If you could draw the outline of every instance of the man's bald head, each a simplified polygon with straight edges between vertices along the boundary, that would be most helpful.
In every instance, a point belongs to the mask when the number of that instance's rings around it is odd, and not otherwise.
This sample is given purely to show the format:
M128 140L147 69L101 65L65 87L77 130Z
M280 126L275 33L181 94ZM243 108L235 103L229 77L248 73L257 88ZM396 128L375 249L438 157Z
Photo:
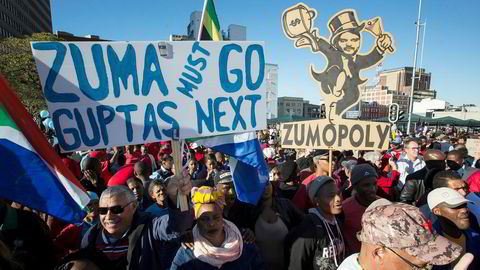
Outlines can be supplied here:
M434 149L429 149L431 150L427 150L424 154L424 159L425 161L436 160L445 160L446 156L445 155L442 151Z

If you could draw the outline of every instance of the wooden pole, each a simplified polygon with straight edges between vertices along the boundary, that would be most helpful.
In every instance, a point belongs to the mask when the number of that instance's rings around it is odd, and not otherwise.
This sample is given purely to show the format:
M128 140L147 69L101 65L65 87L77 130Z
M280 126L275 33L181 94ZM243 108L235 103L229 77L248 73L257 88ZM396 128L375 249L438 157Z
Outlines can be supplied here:
M332 149L329 149L329 176L332 177Z
M182 167L183 154L182 156L183 145L184 141L176 140L172 140L172 151L175 169L174 173L176 178L181 177L182 177ZM187 196L184 194L179 194L177 190L177 208L181 208L179 209L183 212L188 210L188 203Z

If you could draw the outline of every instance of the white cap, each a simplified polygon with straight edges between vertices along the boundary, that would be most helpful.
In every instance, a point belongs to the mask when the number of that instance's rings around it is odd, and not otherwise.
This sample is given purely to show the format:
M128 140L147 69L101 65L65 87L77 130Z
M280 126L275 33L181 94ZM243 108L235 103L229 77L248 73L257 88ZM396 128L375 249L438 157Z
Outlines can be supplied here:
M463 197L461 194L454 190L450 188L444 187L440 187L442 188L437 188L431 191L428 195L427 199L428 205L430 209L431 210L437 206L442 203L446 203L448 206L453 208L468 202L472 202Z
M192 143L191 145L191 149L194 149L198 148L198 144L196 143Z
M264 149L263 148L263 153L266 158L272 159L274 158L276 154L274 149L269 147Z

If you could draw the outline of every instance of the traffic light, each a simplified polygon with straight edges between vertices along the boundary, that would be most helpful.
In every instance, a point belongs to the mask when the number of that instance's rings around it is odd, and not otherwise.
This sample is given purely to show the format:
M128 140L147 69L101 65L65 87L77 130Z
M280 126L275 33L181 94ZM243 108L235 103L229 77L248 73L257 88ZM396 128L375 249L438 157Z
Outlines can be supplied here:
M406 111L400 110L399 109L397 121L399 121L403 120L405 116L404 117L404 112Z
M320 107L320 117L321 119L325 119L326 117L326 113L325 104L321 104Z
M389 105L389 113L388 118L389 122L394 123L398 121L399 117L399 105L397 103L393 103Z

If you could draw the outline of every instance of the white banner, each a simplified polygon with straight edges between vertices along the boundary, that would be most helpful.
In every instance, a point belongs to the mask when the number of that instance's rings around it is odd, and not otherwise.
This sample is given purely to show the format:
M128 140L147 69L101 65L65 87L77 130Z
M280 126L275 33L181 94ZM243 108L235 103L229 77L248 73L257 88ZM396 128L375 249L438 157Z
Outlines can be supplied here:
M191 138L266 129L266 109L264 75L265 63L263 42L205 42L183 41L175 42L153 41L151 42L31 42L32 49L44 94L60 146L63 151L70 151L130 144L138 144L175 138Z

